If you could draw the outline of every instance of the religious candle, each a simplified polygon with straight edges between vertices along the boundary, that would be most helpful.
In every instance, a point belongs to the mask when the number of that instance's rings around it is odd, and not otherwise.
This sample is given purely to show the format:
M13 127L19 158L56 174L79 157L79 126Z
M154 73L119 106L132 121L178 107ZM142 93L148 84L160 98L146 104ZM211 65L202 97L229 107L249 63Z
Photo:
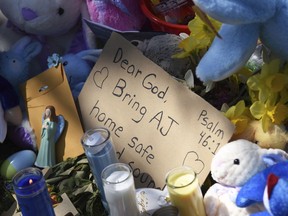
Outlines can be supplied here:
M13 184L13 188L17 199L20 210L23 216L55 216L55 214L51 199L47 188L46 183L41 171L38 168L30 167L20 171L16 173L12 180Z
M134 181L131 168L127 164L121 163L116 163L106 167L102 172L102 178L106 199L108 203L110 216L136 216L141 214L138 208L136 197L136 193Z
M178 167L168 172L166 178L166 182L168 191L172 205L178 208L180 216L206 216L203 200L203 195L200 188L197 177L195 173L191 167L185 166L181 166L183 167Z
M113 143L112 143L109 130L105 128L96 128L88 130L81 138L81 142L84 149L85 155L86 155L93 175L97 186L100 192L101 196L102 203L106 210L108 210L108 207L103 187L101 176L102 170L107 166L114 163L118 162L115 151Z

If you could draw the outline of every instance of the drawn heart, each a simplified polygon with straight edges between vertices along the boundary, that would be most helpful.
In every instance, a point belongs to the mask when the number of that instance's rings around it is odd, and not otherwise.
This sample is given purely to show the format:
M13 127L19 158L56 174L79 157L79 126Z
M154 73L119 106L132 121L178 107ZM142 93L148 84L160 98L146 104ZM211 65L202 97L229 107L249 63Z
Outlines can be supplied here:
M205 166L205 164L199 157L198 153L194 151L189 151L186 155L183 161L182 165L185 165L193 167L194 170L196 174L200 174L203 170Z
M101 89L102 89L104 81L106 80L109 74L109 71L107 67L103 67L100 71L96 71L93 76L93 80L96 86L100 88Z

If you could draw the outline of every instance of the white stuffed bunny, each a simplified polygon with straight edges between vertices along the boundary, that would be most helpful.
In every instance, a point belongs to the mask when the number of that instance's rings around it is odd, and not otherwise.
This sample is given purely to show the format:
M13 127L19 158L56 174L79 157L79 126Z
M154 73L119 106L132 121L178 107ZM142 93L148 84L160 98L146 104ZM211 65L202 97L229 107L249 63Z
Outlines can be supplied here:
M285 151L278 149L263 149L256 144L244 139L239 139L226 144L217 152L211 163L211 171L212 177L217 183L210 187L204 196L204 202L207 216L229 216L233 215L238 216L243 215L243 216L260 211L265 208L261 205L253 205L248 208L240 208L235 205L235 200L239 190L242 185L255 174L278 162L288 160L288 155Z

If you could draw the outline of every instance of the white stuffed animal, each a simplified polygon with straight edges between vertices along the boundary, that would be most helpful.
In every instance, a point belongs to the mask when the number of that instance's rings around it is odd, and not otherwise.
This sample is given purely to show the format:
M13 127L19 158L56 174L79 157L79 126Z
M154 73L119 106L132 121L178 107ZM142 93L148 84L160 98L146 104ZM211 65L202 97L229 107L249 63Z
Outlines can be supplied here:
M211 173L212 177L217 183L208 189L204 196L204 202L207 216L226 216L236 215L234 216L247 215L260 211L265 208L261 205L254 205L247 208L240 208L235 205L235 201L240 187L244 185L245 182L257 173L278 162L288 160L288 155L285 151L278 149L263 149L256 144L244 139L239 139L226 144L217 152L211 163Z
M28 0L0 0L0 9L2 13L2 24L3 22L3 17L6 18L5 22L0 27L0 42L1 40L0 50L4 51L9 50L14 43L24 36L30 36L38 39L42 44L43 48L42 55L43 68L46 68L47 57L55 53L63 55L74 50L76 53L86 48L86 46L82 30L81 13L81 6L84 4L82 0Z
M211 186L207 192L205 194L204 198L204 202L206 214L208 216L247 216L253 213L259 212L264 210L266 208L261 204L255 204L245 208L241 208L236 206L235 202L239 189L240 188L230 187L224 186L218 183L215 183L215 184Z
M27 1L23 0L1 0L0 5L2 11L5 16L17 27L24 32L33 34L38 35L60 35L65 33L72 29L79 20L80 16L80 12L81 0L71 0L67 1L61 0L31 0Z

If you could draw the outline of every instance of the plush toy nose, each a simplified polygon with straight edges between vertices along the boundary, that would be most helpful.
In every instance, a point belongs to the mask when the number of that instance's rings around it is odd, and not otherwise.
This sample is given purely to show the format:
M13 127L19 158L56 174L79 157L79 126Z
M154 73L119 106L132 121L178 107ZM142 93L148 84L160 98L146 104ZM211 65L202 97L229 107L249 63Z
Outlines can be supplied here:
M38 16L35 11L34 11L29 8L22 8L22 15L24 19L24 20L29 21L34 19L38 17Z

